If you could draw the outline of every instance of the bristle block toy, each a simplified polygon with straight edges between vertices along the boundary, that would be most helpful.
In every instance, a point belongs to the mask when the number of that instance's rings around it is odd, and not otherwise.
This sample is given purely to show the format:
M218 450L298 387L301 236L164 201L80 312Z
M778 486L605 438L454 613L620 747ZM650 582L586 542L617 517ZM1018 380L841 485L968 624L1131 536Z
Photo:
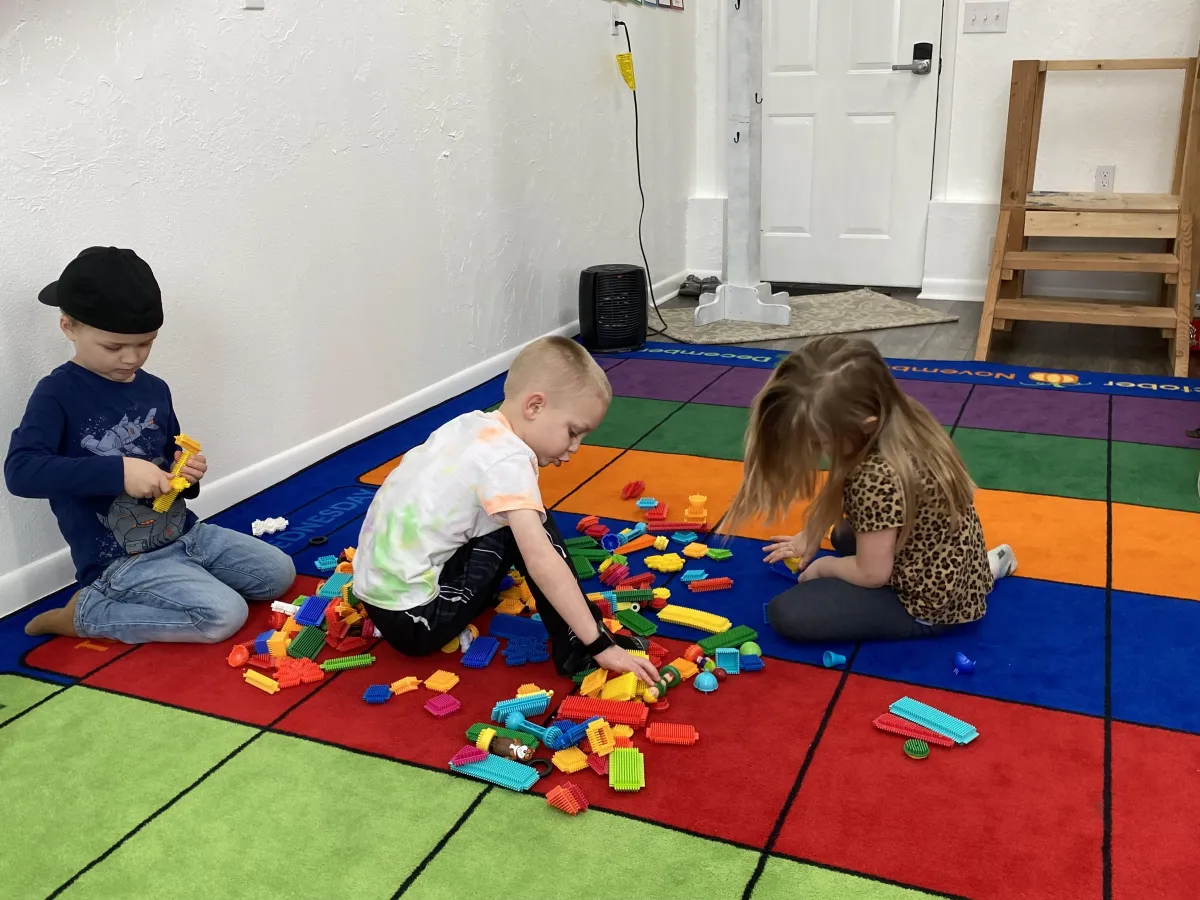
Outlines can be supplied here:
M305 626L319 626L325 617L326 609L332 603L332 598L316 597L308 597L294 617L296 623Z
M766 666L760 655L750 654L741 654L739 662L741 673L762 671Z
M715 662L717 667L722 669L729 675L735 675L740 673L740 653L738 649L733 647L720 648L715 651Z
M885 712L873 720L873 724L878 730L910 738L919 739L931 744L948 747L952 747L956 744L953 739L945 736L894 714Z
M181 453L180 457L174 461L169 473L172 490L156 499L152 504L154 512L163 513L169 511L179 493L189 487L189 482L181 476L181 472L192 456L201 451L200 445L186 434L180 434L176 436L175 442L179 445Z
M370 704L380 704L385 703L392 698L392 691L388 685L376 684L368 686L363 695L363 700Z
M628 609L617 611L616 617L624 627L628 628L635 635L646 637L657 633L657 625L637 612Z
M499 642L496 638L488 636L480 636L475 639L461 660L463 665L470 668L484 668L489 665L500 646Z
M731 589L734 583L732 578L725 577L712 578L690 581L687 586L691 592L707 592Z
M287 655L293 658L306 658L315 660L324 646L325 632L317 626L305 626L287 647Z
M699 641L698 645L706 655L711 655L718 649L724 647L739 646L745 642L757 639L758 633L748 626L739 625L722 633L717 634Z
M541 621L521 616L501 615L494 615L489 625L488 634L493 637L506 639L521 638L537 638L543 640L548 639L548 633Z
M442 693L430 698L424 705L425 709L437 718L442 718L460 709L462 704L459 700L452 695L447 693Z
M979 736L974 726L927 705L908 697L904 697L892 704L889 709L893 713L952 739L959 744L967 744Z
M732 551L725 548L709 548L706 554L709 559L716 561L721 561L726 560L732 557Z
M540 715L546 711L553 693L548 690L534 694L530 694L502 701L496 704L493 709L491 715L492 720L498 723L503 723L508 715L514 712L519 712L526 716L533 715Z
M714 633L722 633L731 629L732 624L728 618L699 610L673 605L668 605L657 611L659 620Z
M326 555L318 558L314 564L318 571L323 572L332 572L338 567L338 560L336 556Z
M640 728L646 724L648 712L647 708L643 703L630 701L624 702L583 697L572 695L565 698L559 710L559 715L574 720L583 720L598 716L603 718L611 724L625 724Z
M572 746L555 752L551 758L552 764L561 771L567 774L572 774L588 767L587 755L577 747Z
M565 539L564 544L569 550L569 552L573 552L575 548L596 548L598 545L596 540L585 535Z
M615 737L609 724L603 719L595 719L587 728L587 735L592 753L598 756L608 756L615 748Z
M428 689L440 693L446 693L459 683L460 679L457 674L443 670L437 670L425 680L424 685Z
M336 599L341 597L343 589L352 582L354 576L344 573L338 573L334 572L324 583L317 592L317 596L323 598Z
M370 654L362 654L353 656L343 657L327 660L319 665L324 672L336 672L351 669L364 667L372 665L375 661L375 657Z
M576 815L588 808L588 801L582 790L571 782L567 781L551 789L546 795L547 804L572 816Z
M274 694L280 690L280 685L273 679L259 672L247 669L244 673L244 681L269 694Z
M572 554L570 557L571 564L578 580L588 580L596 576L596 572L594 567L588 560Z
M536 783L539 777L537 771L532 767L489 753L486 759L461 765L450 765L453 771L489 782L508 789L520 792L526 791Z
M475 746L465 745L448 761L451 767L464 765L475 762L479 762L487 758L488 752Z
M628 500L635 499L641 496L645 489L645 482L638 480L627 483L623 488L621 493L622 499Z
M695 744L700 736L694 726L687 724L656 722L650 724L645 731L647 739L655 743L688 746Z
M642 789L645 785L644 758L640 751L635 748L616 748L609 757L609 786L618 791L636 791Z

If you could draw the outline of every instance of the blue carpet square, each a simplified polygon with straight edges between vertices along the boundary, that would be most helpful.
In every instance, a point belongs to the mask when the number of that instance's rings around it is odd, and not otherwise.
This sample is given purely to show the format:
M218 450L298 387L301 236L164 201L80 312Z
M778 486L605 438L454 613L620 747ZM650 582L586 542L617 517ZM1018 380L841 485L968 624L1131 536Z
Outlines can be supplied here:
M928 640L864 643L854 663L855 672L921 685L987 697L1029 703L1066 711L1095 715L1104 714L1104 590L1014 577L999 581L988 600L988 612L982 621L959 627L949 634ZM953 675L955 651L960 651L977 663L972 675Z
M1112 714L1115 719L1200 733L1200 707L1194 693L1196 647L1200 647L1200 602L1121 592L1112 592Z

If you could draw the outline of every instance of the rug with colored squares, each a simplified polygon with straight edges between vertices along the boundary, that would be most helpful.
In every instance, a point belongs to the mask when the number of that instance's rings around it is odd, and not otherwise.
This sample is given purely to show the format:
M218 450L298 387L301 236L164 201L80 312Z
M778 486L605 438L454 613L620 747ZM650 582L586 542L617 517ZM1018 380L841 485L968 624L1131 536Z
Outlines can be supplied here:
M36 612L65 601L70 589L0 621L0 783L8 828L0 845L0 894L7 898L446 897L538 891L595 897L816 898L1180 898L1194 895L1200 868L1194 845L1200 810L1200 708L1191 689L1200 628L1198 449L1183 432L1200 424L1199 383L958 363L891 361L895 376L947 427L979 486L977 503L989 542L1013 545L1019 572L996 586L984 621L921 643L797 647L779 640L764 621L763 605L788 584L762 564L762 539L800 523L751 523L728 541L732 558L688 560L684 573L655 574L674 602L756 629L765 668L727 677L712 694L682 684L649 720L693 725L701 737L691 746L657 745L639 729L630 740L644 757L645 787L619 793L590 768L567 776L555 770L521 794L448 771L470 728L528 683L555 692L542 724L577 687L546 663L511 666L498 654L486 669L464 667L457 652L412 660L374 642L375 664L267 695L225 661L232 646L265 630L270 609L256 605L242 633L223 645L146 645L25 637L21 626ZM543 497L566 534L586 515L617 531L644 519L622 488L636 480L677 519L702 494L711 525L721 518L738 486L749 403L783 354L750 349L649 344L638 352L602 359L616 394L608 416L568 465L542 471ZM453 416L500 401L500 378L355 444L212 519L247 533L253 520L285 516L289 528L266 538L296 558L299 595L317 589L317 558L353 546L372 494L404 453ZM907 696L974 725L979 738L914 760L871 722ZM463 706L443 719L424 711L425 688L371 706L362 699L367 686L429 676L437 668L460 676L451 693ZM591 807L574 818L548 806L544 795L568 779L583 790ZM660 621L654 640L675 658L705 633ZM729 590L691 592L682 575L695 569L735 582ZM972 674L953 674L956 652L976 661ZM629 555L631 572L644 572L649 551ZM821 664L826 650L847 657L838 669Z

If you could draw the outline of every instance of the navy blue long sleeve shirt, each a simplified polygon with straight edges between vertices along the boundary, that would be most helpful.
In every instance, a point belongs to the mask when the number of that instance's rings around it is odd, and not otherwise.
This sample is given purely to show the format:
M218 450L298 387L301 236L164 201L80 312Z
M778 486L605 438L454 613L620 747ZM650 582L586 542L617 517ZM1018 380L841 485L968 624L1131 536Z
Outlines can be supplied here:
M198 493L198 484L181 494L167 513L154 512L151 501L133 498L124 492L124 457L130 456L150 461L168 471L174 459L180 427L166 382L142 370L128 383L110 381L72 362L66 362L40 381L31 395L23 419L13 433L3 470L8 491L19 497L48 499L71 553L80 587L91 584L113 561L124 556L158 549L180 538L197 520L182 500Z

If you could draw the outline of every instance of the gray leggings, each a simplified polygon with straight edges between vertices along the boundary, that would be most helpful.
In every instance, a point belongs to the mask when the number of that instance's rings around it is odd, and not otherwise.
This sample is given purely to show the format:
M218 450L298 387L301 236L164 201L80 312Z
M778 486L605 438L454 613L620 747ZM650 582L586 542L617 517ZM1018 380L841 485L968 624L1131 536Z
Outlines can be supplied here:
M909 614L891 587L865 588L834 578L820 578L798 584L773 599L768 606L769 623L773 630L787 639L802 642L832 643L921 638L941 634L955 626L923 624ZM843 556L854 555L856 547L855 536L846 521L834 528L831 539L835 552Z

